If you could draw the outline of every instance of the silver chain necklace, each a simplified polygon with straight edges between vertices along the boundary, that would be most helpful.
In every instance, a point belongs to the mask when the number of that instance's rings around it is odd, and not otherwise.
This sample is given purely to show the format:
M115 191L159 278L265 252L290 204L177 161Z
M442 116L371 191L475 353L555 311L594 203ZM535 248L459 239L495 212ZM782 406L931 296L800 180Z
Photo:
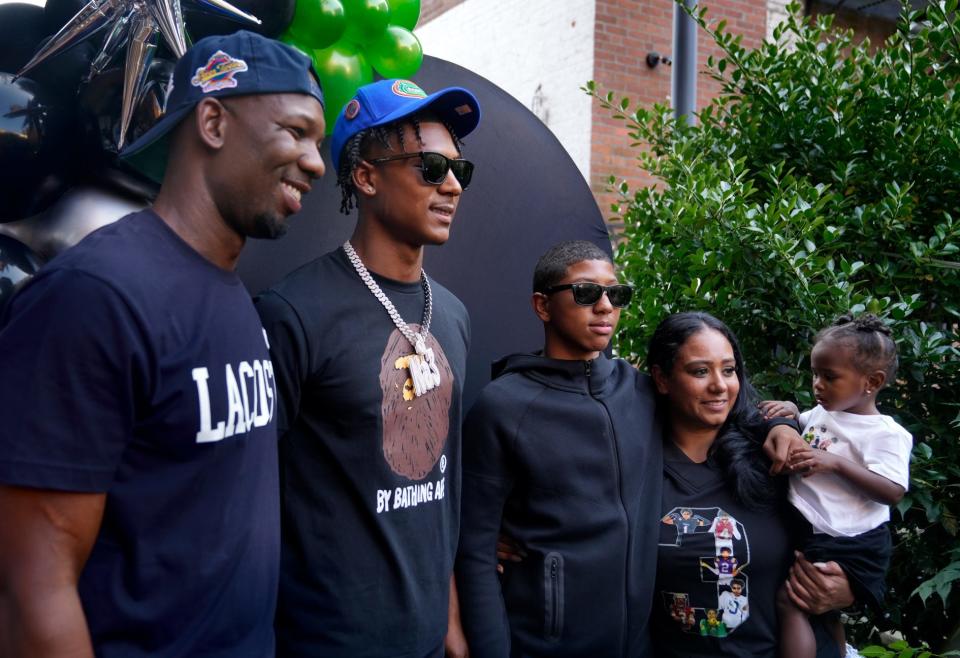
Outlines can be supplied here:
M403 391L404 399L410 400L440 386L440 375L432 348L427 347L427 337L432 317L432 293L429 281L421 267L420 280L425 296L424 312L419 333L414 333L403 319L390 300L373 278L348 240L342 246L349 260L364 284L385 309L394 324L415 350L415 354L396 359L395 368L409 370L409 376Z

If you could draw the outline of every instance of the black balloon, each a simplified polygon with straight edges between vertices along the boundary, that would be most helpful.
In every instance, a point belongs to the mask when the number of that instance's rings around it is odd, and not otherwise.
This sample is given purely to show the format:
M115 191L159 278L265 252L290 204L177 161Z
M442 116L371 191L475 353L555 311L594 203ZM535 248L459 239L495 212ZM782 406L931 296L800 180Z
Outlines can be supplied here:
M45 28L43 8L23 3L14 3L0 6L0 71L17 71L32 57L39 43L47 34Z
M116 144L120 129L123 77L123 67L106 70L81 86L78 94L79 148L85 155L72 174L75 180L96 183L104 183L138 199L151 199L157 194L158 185L122 163L116 156ZM135 105L133 117L127 135L128 143L136 140L159 120L175 63L169 59L155 58L150 66L143 92Z
M97 51L99 41L96 37L75 45L40 63L27 74L29 78L41 84L57 105L63 106L66 111L71 111L76 101L76 95L78 87L89 71L91 62ZM40 49L52 35L49 35L36 44L35 51Z
M0 72L0 222L11 221L36 213L50 201L50 176L55 173L57 156L65 148L67 121L50 101L50 97L38 83L26 78L14 79L12 74Z
M44 9L45 30L47 34L54 34L64 25L82 8L87 4L87 0L47 0Z
M0 235L0 314L11 297L40 267L40 260L26 245L9 236Z
M241 29L245 29L257 32L269 37L278 37L292 22L297 0L229 0L232 5L245 12L254 15L263 22L258 26L240 22L204 11L189 3L183 3L187 30L191 38L195 41L206 36L217 34L229 34Z
M115 154L120 127L124 69L120 67L107 70L81 86L78 95L80 126L86 148ZM132 120L127 135L127 143L132 143L157 122L164 111L164 102L175 64L171 59L155 58L151 63L144 88L135 106Z

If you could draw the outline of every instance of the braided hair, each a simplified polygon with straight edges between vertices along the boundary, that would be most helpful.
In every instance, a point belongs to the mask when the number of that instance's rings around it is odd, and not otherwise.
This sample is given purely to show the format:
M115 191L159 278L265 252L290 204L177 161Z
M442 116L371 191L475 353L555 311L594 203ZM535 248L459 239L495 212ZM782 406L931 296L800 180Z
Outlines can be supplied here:
M833 341L841 342L853 348L853 364L863 374L882 370L886 375L886 382L892 381L898 368L898 358L896 345L893 339L891 329L877 316L869 313L855 317L851 314L844 314L837 318L834 323L818 332L814 339L814 345L820 342Z
M395 135L401 152L405 151L404 127L408 124L412 126L418 145L424 145L421 133L421 119L427 119L430 114L405 117L396 121L366 129L357 133L346 142L340 156L340 165L337 175L337 184L341 191L341 213L348 215L353 208L358 206L358 197L356 188L353 182L353 172L369 152L370 146L374 143L378 143L387 150L394 150L390 140L390 135ZM448 131L458 152L462 151L463 144L448 122L441 121Z
M670 374L673 370L678 353L689 338L703 330L714 330L724 336L730 344L734 355L736 375L739 381L739 392L733 406L710 448L709 454L721 468L727 486L741 504L756 510L768 510L774 507L778 494L778 486L768 472L770 463L763 453L762 444L767 425L757 408L757 393L749 381L739 343L734 333L725 323L705 312L685 312L668 315L656 328L648 346L647 363L651 370L655 365L665 374ZM665 413L669 402L664 395L658 394L658 408ZM669 413L662 414L664 418L669 419Z

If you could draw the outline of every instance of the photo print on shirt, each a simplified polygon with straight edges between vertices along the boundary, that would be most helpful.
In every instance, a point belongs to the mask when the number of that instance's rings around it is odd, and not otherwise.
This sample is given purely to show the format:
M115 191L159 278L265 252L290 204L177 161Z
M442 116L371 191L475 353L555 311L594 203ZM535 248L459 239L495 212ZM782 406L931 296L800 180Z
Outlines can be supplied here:
M749 619L748 578L744 572L750 561L750 547L745 527L720 507L702 508L675 507L661 518L659 546L680 549L687 557L683 567L690 570L691 592L661 592L662 603L668 615L687 633L721 638L726 637Z

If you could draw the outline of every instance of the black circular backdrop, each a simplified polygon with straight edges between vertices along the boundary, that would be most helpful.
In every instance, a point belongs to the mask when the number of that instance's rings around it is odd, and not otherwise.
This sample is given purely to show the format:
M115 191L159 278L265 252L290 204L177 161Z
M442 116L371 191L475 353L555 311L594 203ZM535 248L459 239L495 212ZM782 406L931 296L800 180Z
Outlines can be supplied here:
M446 86L464 86L478 97L483 114L479 128L465 139L464 155L477 165L471 186L462 197L448 244L426 249L425 270L465 302L471 317L472 333L463 408L467 410L481 387L489 380L491 362L508 353L539 349L543 342L542 329L530 306L533 267L540 255L556 242L573 239L589 240L610 253L607 230L592 193L575 164L549 129L517 100L487 80L458 65L428 56L414 79L429 93ZM292 218L289 234L277 241L250 240L239 262L239 275L253 294L272 285L290 271L341 244L351 233L357 216L339 213L340 197L333 172L328 171L304 200L304 209ZM329 139L322 154L329 167Z

